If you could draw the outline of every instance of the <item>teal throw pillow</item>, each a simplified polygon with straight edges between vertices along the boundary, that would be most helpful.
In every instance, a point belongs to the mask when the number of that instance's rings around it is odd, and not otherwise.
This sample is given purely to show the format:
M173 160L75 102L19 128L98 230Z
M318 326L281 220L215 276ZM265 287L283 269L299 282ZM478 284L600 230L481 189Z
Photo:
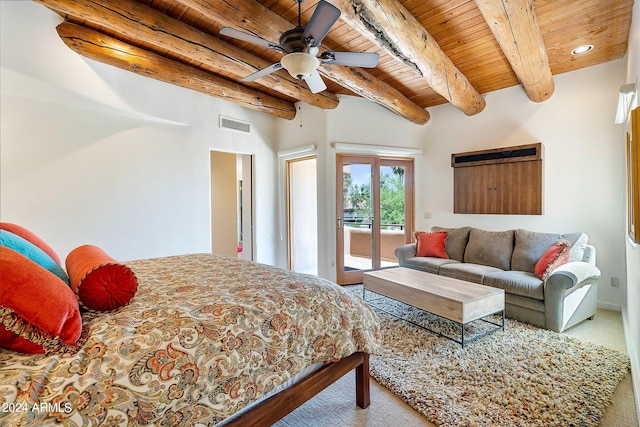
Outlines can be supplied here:
M0 245L11 249L25 256L57 276L68 284L70 283L68 275L60 265L49 255L41 249L22 237L8 231L0 229Z

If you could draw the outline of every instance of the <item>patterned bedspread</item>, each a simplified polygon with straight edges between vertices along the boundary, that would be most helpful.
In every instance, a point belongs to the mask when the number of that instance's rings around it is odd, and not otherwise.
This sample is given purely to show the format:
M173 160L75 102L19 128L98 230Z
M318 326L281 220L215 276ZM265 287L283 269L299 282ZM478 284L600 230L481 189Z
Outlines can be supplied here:
M331 282L311 276L294 273L264 265L210 254L196 254L128 262L140 282L138 292L129 305L113 313L83 313L86 343L76 354L28 355L0 349L0 425L68 425L73 426L112 425L213 425L248 405L311 364L341 358L359 351L374 353L381 338L377 316L365 303Z

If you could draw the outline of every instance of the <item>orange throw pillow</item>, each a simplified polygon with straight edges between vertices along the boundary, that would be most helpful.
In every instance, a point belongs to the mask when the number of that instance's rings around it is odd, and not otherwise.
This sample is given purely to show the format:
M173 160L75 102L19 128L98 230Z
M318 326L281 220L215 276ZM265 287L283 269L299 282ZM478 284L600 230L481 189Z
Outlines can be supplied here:
M90 245L83 245L70 252L66 259L66 265L72 289L77 295L81 305L88 309L98 311L110 311L115 310L129 303L137 291L138 283L136 276L130 268L123 264L119 263L108 255L100 248Z
M42 353L75 352L82 332L82 321L76 296L66 283L55 275L23 255L6 247L0 247L0 347L26 353Z
M566 240L559 240L545 251L536 264L534 268L535 274L543 280L546 280L553 270L569 261L571 244Z
M427 257L448 258L445 249L445 240L447 236L447 232L428 233L424 232L415 232L414 234L417 244L416 257Z

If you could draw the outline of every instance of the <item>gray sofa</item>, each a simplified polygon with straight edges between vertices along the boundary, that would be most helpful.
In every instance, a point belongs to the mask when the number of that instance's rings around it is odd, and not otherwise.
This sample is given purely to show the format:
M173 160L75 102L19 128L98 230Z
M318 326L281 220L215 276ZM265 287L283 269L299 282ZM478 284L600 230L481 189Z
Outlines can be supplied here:
M595 266L596 256L595 247L586 243L588 239L585 233L558 234L534 232L521 229L496 232L467 227L453 228L432 227L432 232L447 231L445 250L449 258L416 257L416 243L396 247L395 253L401 266L499 288L505 289L505 316L543 328L559 332L595 315L597 302L597 282L601 271ZM555 269L544 282L533 271L538 260L547 249L560 239L568 240L572 244L569 262Z

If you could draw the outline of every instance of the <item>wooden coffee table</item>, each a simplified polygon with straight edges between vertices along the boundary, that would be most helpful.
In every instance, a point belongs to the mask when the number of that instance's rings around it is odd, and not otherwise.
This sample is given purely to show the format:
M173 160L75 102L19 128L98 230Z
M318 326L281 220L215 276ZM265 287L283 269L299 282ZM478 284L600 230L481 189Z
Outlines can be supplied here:
M504 330L504 311L505 297L504 290L402 267L365 272L363 282L363 297L366 291L371 291L423 310L454 322L460 325L462 331L460 340L443 334L428 328L423 325L417 325L450 339L462 345L500 329ZM481 334L465 340L464 326L476 320L480 320L497 326ZM502 324L483 319L489 315L502 313ZM405 320L409 320L390 312L388 313ZM375 306L383 310L384 308Z

